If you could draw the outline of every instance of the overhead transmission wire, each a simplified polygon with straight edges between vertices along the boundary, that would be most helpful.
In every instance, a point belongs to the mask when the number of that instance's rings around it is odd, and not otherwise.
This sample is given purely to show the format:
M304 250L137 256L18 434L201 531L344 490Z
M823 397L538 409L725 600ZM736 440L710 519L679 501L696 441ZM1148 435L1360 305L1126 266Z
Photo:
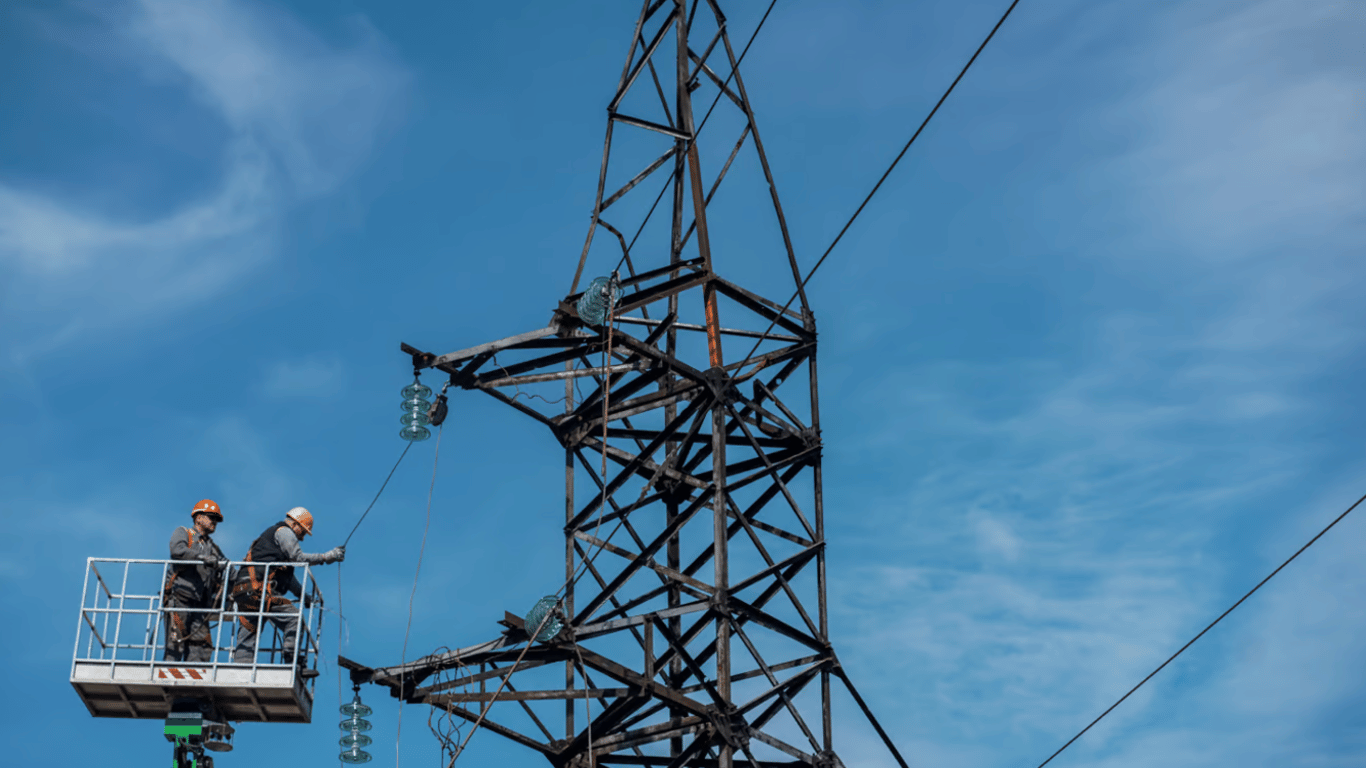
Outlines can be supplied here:
M783 316L870 201L935 115L1021 0L1014 0L1009 6L917 129L819 259L799 285L798 289L784 305L757 340L754 346L742 359L749 359L776 325L778 319ZM690 141L694 143L724 93L725 87L738 71L740 65L776 4L776 0L772 0L741 53ZM618 264L619 269L668 187L674 180L672 173L656 200ZM566 587L578 580L577 576L566 583ZM585 558L585 564L591 564L592 558ZM605 463L605 440L604 436L604 468ZM606 376L610 382L610 372ZM622 524L619 519L617 529ZM604 485L606 480L604 469Z
M1250 597L1264 585L1366 500L1366 496L1362 496L1279 566L1154 670L1038 766L1042 768L1050 762L1118 706L1234 610Z
M868 194L829 246L799 285L799 289L783 306L744 359L750 358L776 324L778 320L788 309L852 225L934 116L1008 17L1018 4L1020 0L1014 0L965 65L960 72ZM1343 519L1366 499L1364 495L1348 508L1267 576L1148 675L1067 742L1047 759L1042 762L1038 768L1043 768L1158 673L1244 602ZM530 633L526 644L506 675L502 676L499 687L480 713L469 733L458 748L454 750L447 765L450 768L475 734L512 675L517 669L532 645L534 641L559 608L563 601L562 595L554 610L546 612L538 626ZM746 45L736 63L706 115L695 132L692 141L696 141L697 136L707 121L729 82L745 56L777 1L773 0ZM607 386L610 382L611 372L604 370L604 432L602 449L603 465L603 499L599 511L599 522L606 507L606 451L608 396ZM673 178L672 173L641 226L618 262L617 269L624 263L630 247L634 245L654 211ZM581 575L577 573L557 591L557 596L579 579ZM608 346L604 350L604 357L610 354L610 341L612 329L609 316ZM420 572L422 553L425 549L426 530L424 527L424 535L417 568ZM427 510L427 526L430 522L431 488L429 494ZM591 762L591 710L590 708L589 726L589 745ZM400 705L398 729L401 737L402 699ZM410 596L408 627L411 627L412 596ZM407 632L405 632L404 655L401 665L406 662ZM584 567L591 565L593 557L585 557ZM339 612L341 607L340 584L340 570L339 573ZM439 430L437 444L437 451L439 455L440 434ZM416 572L413 593L415 595L417 576ZM399 462L407 452L407 447L400 457ZM435 460L432 487L435 481ZM620 520L613 532L622 525ZM339 677L339 700L340 698L340 675ZM589 697L585 696L585 702L589 702ZM341 628L339 622L339 641ZM608 367L604 361L604 369ZM459 729L455 729L457 737ZM350 534L346 539L349 543ZM353 527L352 534L356 531ZM369 512L368 507L365 514Z
M786 303L757 341L755 345L743 359L750 358L806 285L904 156L1020 1L1014 0L891 164L799 286L798 290ZM450 768L472 738L540 632L563 603L563 593L582 576L576 568L576 572L556 593L558 599L554 608L547 612L534 632L530 633L527 643L489 701L482 709L471 730L448 764ZM703 120L695 131L691 141L695 141L730 81L776 3L772 0L762 19L750 38ZM606 474L607 395L611 375L610 371L604 371L604 415L602 499L595 531L606 508L607 479ZM630 244L625 250L617 265L619 270L669 185L675 180L672 173ZM590 566L597 553L584 558L583 568ZM619 519L612 533L621 527L624 517ZM611 318L609 313L609 343L610 347ZM600 551L601 545L593 548ZM610 354L610 348L604 353Z
M360 525L372 509L387 486L399 465L414 443L409 441L386 477L379 490L353 528L345 540L342 546L345 547Z
M375 505L413 444L408 442L370 503L364 511L343 544L343 549ZM343 632L346 622L343 606L342 591L342 563L338 563L337 580L337 598L338 602L336 614L338 618L338 650L343 646ZM339 707L344 703L341 675L338 670L338 695Z
M439 457L439 449L444 427L444 423L439 426L434 452L433 470L426 507L426 519L418 557L415 569L414 579L409 601L407 622L401 658L400 669L406 664L406 652L410 634L413 611L413 605L430 525L430 514ZM399 703L396 736L396 768L399 762L400 755L401 730L404 698L400 697ZM400 673L400 690L404 685L404 675Z
M768 326L742 360L749 360L775 326L830 254L923 131L1018 4L1020 0L1013 1L917 129L819 259L799 285L798 289L775 316Z

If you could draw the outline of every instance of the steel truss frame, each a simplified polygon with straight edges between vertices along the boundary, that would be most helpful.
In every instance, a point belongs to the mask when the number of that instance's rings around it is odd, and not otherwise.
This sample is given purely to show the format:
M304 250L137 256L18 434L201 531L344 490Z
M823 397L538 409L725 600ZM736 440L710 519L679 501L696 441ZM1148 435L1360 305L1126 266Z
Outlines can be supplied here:
M564 627L548 642L534 642L522 618L506 614L501 635L487 642L396 666L373 668L342 658L354 681L383 685L408 702L429 704L541 753L555 766L628 765L653 766L841 766L833 746L832 678L841 681L902 768L907 766L841 667L829 640L815 321L807 303L783 213L722 13L716 0L644 0L629 53L608 111L607 134L592 221L571 289L546 327L440 356L404 344L416 369L448 373L451 386L484 392L544 424L565 449L566 510ZM713 270L707 207L746 142L754 146L771 198L801 308L788 309L724 279ZM657 200L672 190L669 261L653 268L603 214L668 164L673 169ZM704 79L740 112L742 133L710 187L704 189L691 96ZM625 270L611 328L590 326L577 313L578 288L599 226L614 235ZM669 149L610 195L606 185L614 131L620 125L667 138ZM629 92L651 82L664 116L655 120L624 111ZM481 715L494 701L516 703L526 718L518 725ZM691 364L685 335L706 334L708 364ZM546 724L545 704L563 702L564 731L557 735ZM723 341L755 345L749 356L727 363L721 354ZM659 62L674 48L672 100L661 83ZM596 700L599 710L577 728L575 703ZM555 401L527 391L563 383L563 397ZM699 5L715 23L715 33L698 32ZM576 477L588 477L592 493L576 496ZM563 677L546 681L544 673L562 666ZM682 321L700 307L703 323ZM730 326L719 323L724 301ZM594 387L582 397L575 385Z

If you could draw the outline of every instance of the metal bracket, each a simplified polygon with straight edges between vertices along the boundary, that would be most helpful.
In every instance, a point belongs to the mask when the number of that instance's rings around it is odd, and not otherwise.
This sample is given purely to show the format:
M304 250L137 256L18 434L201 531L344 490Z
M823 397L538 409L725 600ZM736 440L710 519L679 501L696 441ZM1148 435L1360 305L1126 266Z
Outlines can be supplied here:
M703 371L703 376L716 399L725 404L732 404L741 398L736 389L729 374L723 369L719 367L713 367Z

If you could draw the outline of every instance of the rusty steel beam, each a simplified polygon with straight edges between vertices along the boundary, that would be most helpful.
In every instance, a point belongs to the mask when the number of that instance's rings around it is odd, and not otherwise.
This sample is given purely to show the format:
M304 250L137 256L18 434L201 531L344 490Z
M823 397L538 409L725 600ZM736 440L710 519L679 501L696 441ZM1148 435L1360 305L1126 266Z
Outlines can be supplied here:
M543 424L564 450L564 581L538 593L559 596L560 630L541 642L519 614L504 615L501 634L485 643L377 669L343 660L355 680L385 686L396 697L441 709L539 752L556 768L589 768L592 764L719 768L797 766L843 768L835 751L830 678L847 682L830 642L815 322L802 291L793 309L720 276L742 252L707 227L721 184L752 167L738 157L755 152L778 219L782 250L796 278L795 253L737 57L717 0L641 0L616 88L610 96L602 159L588 230L568 295L551 300L547 327L440 355L402 345L417 370L437 370L462 389L478 389ZM699 88L741 119L739 139L704 157L692 104ZM598 275L617 274L621 295L604 325L579 315L580 286L591 260ZM744 359L723 358L724 336L768 340ZM669 177L642 216L649 199L641 182L669 167ZM645 229L658 207L669 209L668 234ZM613 142L615 130L631 136L621 147L645 146L640 156L627 157ZM885 732L850 684L856 703L882 737ZM778 735L799 732L810 747L797 748ZM679 340L705 333L706 353ZM593 249L594 233L600 225L614 236ZM717 303L722 296L733 302L722 327ZM494 708L527 717L488 719ZM663 119L639 109L658 102ZM820 695L810 702L797 693L816 687ZM704 184L703 159L714 175Z

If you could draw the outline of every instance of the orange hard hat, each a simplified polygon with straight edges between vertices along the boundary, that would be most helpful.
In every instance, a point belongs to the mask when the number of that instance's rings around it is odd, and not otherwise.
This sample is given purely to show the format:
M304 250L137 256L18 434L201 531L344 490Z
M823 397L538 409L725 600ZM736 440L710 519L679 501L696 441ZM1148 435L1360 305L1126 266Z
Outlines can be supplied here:
M286 518L295 521L304 528L306 534L312 535L313 519L311 514L306 508L300 507L294 507L286 514Z
M196 504L192 512L192 517L199 514L204 514L214 519L218 522L223 522L223 517L220 506L212 500L207 499L203 499Z

